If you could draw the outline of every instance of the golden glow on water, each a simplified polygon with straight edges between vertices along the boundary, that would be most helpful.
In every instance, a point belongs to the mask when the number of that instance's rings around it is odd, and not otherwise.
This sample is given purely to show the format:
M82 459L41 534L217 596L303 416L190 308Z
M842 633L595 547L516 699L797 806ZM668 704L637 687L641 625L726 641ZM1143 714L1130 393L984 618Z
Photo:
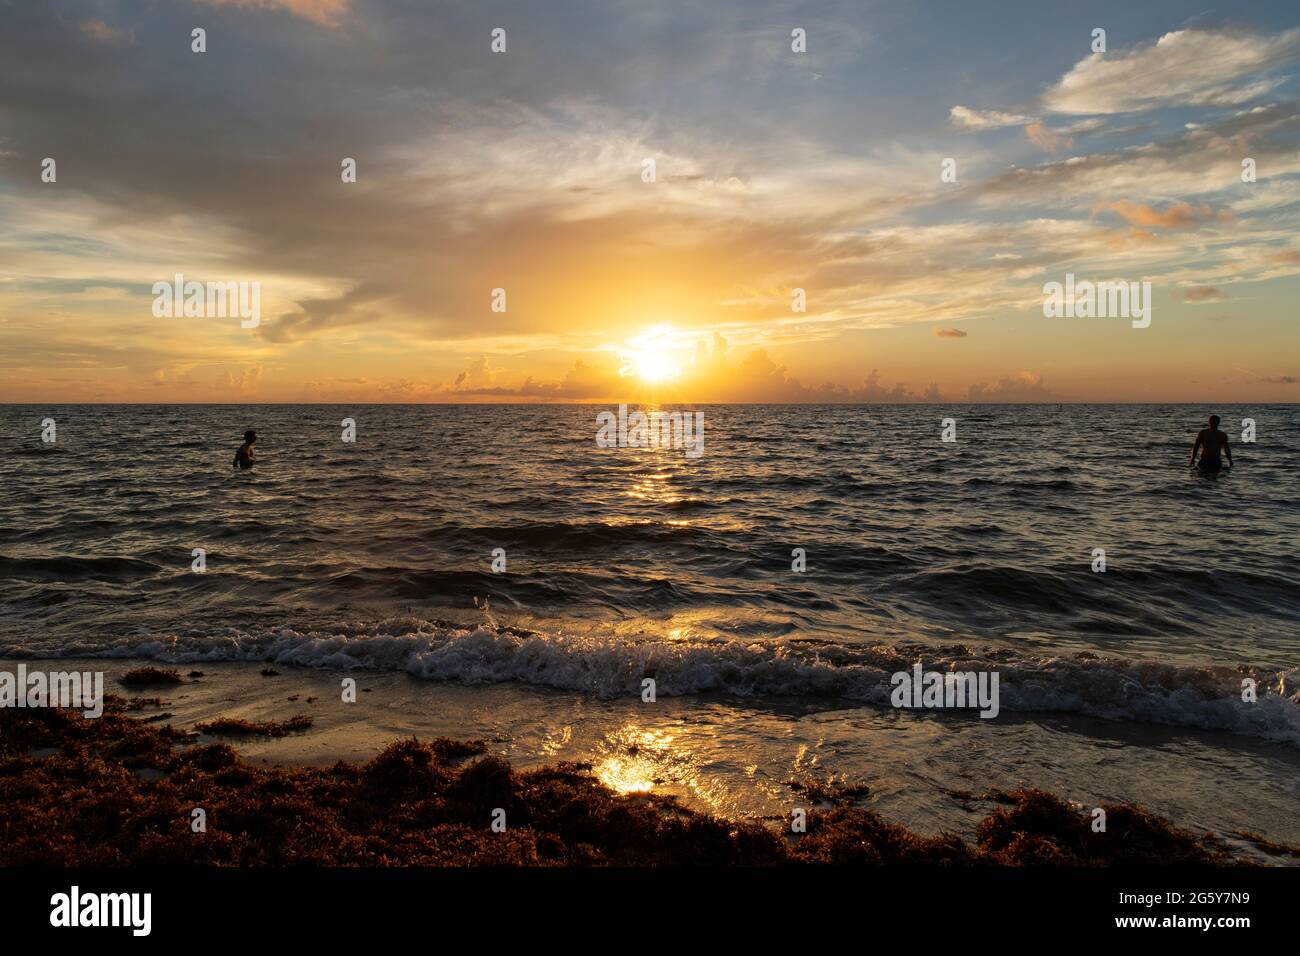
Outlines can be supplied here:
M611 736L606 745L609 752L594 762L593 771L601 782L620 793L646 793L661 785L670 784L691 787L697 774L692 762L675 747L675 735L667 731L628 724Z
M642 758L628 758L613 756L606 759L594 769L599 781L619 793L637 793L650 792L655 785L654 768L653 764Z
M547 734L540 747L541 753L548 757L552 757L561 752L566 747L570 745L573 739L573 728L570 724L564 726Z
M672 486L666 483L670 476L668 473L657 473L642 476L626 490L626 496L650 503L663 504L669 504L681 500L683 496L676 491Z
M549 729L539 742L538 750L547 759L576 759L590 764L594 775L601 783L620 794L642 794L656 792L695 797L711 807L727 796L727 789L717 777L703 772L704 759L688 729L685 736L676 724L655 726L639 721L626 721L592 738L587 738L578 724L566 723ZM663 638L671 640L689 640L693 632L689 627L675 626L664 633ZM632 634L624 639L636 639Z

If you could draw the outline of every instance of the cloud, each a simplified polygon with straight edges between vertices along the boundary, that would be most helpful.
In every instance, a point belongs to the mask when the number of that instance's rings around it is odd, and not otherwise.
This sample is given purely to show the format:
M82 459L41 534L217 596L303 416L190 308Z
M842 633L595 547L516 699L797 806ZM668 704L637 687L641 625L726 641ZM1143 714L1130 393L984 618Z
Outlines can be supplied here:
M935 328L934 333L935 337L948 338L963 338L967 336L967 332L953 328Z
M710 340L698 339L693 356L667 388L670 393L701 402L818 403L886 403L937 402L945 400L935 383L918 392L902 382L884 384L879 370L873 369L859 385L845 385L829 381L809 386L790 374L786 366L773 359L765 347L751 348L735 361L736 351L722 334L715 331ZM476 398L505 399L519 398L562 402L599 400L634 401L645 398L645 386L632 374L628 374L615 353L596 353L577 361L559 380L541 380L529 375L520 385L506 385L482 375L488 366L486 358L477 359L467 372L462 372L451 386L438 388L435 400ZM660 400L676 400L660 392L655 396ZM476 375L482 380L477 385L468 380Z
M126 32L112 28L103 21L98 19L88 19L80 22L77 27L83 35L97 42L106 43L115 43L132 40L131 35Z
M1020 125L1030 122L1030 117L992 110L983 111L955 105L950 111L950 121L957 129L980 130Z
M217 377L216 384L220 393L247 393L256 391L262 379L263 368L261 364L235 369L226 369Z
M1056 152L1074 145L1070 134L1094 132L1105 126L1105 120L1100 118L1090 118L1079 120L1059 128L1049 128L1039 119L1021 114L1002 112L994 110L980 111L961 106L953 106L950 111L950 121L956 128L966 130L982 130L1002 128L1013 126L1023 126L1027 137L1034 145L1047 152Z
M1052 209L1084 209L1119 195L1179 197L1184 200L1199 196L1221 201L1220 192L1240 181L1242 156L1255 157L1261 170L1268 169L1268 184L1263 179L1248 191L1237 190L1231 201L1234 208L1252 204L1258 210L1292 205L1300 196L1287 185L1289 175L1300 172L1300 159L1292 140L1300 125L1300 105L1290 102L1219 119L1196 130L1184 131L1161 141L1094 152L1026 167L1015 167L970 185L967 195L984 205L1032 205Z
M1232 221L1232 214L1226 211L1214 212L1206 203L1195 207L1186 202L1172 204L1162 212L1149 205L1125 200L1101 203L1094 207L1093 213L1109 210L1116 213L1134 227L1176 230L1194 229L1205 223L1225 223Z
M371 315L366 308L385 297L386 291L375 284L364 284L335 296L302 299L297 304L300 310L265 322L258 326L256 334L267 342L286 343L307 337L313 333L363 322Z
M1057 152L1073 145L1073 141L1070 137L1050 129L1041 122L1035 121L1025 126L1026 136L1034 145L1047 152Z
M1068 134L1094 132L1102 129L1105 125L1105 120L1101 118L1090 118L1072 122L1058 131ZM1130 127L1121 131L1129 131L1137 127Z
M341 18L348 10L348 0L199 0L199 2L214 6L230 6L252 9L283 9L295 16L328 27L337 27Z
M1194 286L1183 291L1183 301L1190 303L1202 303L1215 301L1226 298L1220 290L1212 286Z
M1040 99L1043 107L1052 112L1070 114L1107 114L1128 113L1170 106L1234 106L1262 97L1280 86L1282 78L1251 78L1295 59L1300 48L1300 28L1270 36L1252 33L1189 29L1164 34L1154 43L1122 51L1093 54L1082 60Z
M1260 383L1278 384L1300 384L1300 377L1289 375L1260 378Z
M1022 370L1018 375L1004 377L991 386L983 384L972 384L968 390L968 400L973 403L1029 403L1055 401L1060 398L1043 386L1042 374Z
M480 355L472 362L470 366L458 374L452 386L453 390L461 390L470 391L475 389L492 388L496 382L496 372L489 365L486 355Z
M1121 121L1046 112L1038 103L991 111L952 106L947 130L901 112L881 91L849 95L842 81L820 104L802 103L800 135L790 137L782 102L784 56L757 63L748 54L772 40L756 26L740 40L721 28L753 18L743 6L709 5L709 30L689 30L690 5L674 14L670 38L655 27L666 15L593 2L559 14L534 3L510 8L529 60L487 57L474 5L226 2L220 16L229 71L198 70L185 42L194 8L165 4L133 25L140 43L159 53L122 67L123 50L92 42L43 5L15 5L16 28L0 31L0 101L7 149L23 151L0 191L0 360L22 368L92 370L118 388L160 366L200 360L204 387L224 370L263 360L269 370L258 394L291 400L298 385L439 400L477 394L562 400L630 387L601 353L663 318L706 337L722 328L734 344L717 379L686 378L696 394L775 400L919 400L921 386L853 375L846 349L870 347L872 330L918 323L959 332L965 320L1040 308L1042 274L1151 275L1168 288L1273 280L1300 273L1293 239L1300 210L1300 109L1289 99L1229 115L1205 110L1149 119L1157 141L1039 162L1023 137L1056 149ZM219 323L148 323L148 287L174 274L261 280L262 326L245 334ZM964 144L962 189L938 191L930 159L961 130L1014 130ZM973 364L951 389L998 390L1003 372L1040 363L1024 344L1016 357L966 356ZM866 148L842 131L875 114L891 119ZM60 157L57 190L30 174L42 155ZM996 88L1024 89L1033 74L983 75ZM971 74L970 97L982 96L979 58L949 66ZM359 182L340 183L338 158L358 157ZM789 288L807 288L810 312L791 315ZM509 313L488 310L488 291L508 288ZM1260 182L1240 183L1242 156L1258 159ZM640 158L657 157L659 182L640 182ZM846 68L875 61L861 50L844 52ZM316 30L325 21L345 22L349 30Z
M966 130L981 130L1002 128L1019 125L1023 125L1026 136L1034 145L1046 152L1056 152L1074 146L1071 134L1095 132L1105 126L1105 120L1098 118L1083 119L1059 128L1049 128L1041 120L1025 115L993 111L979 111L956 105L950 112L950 120L955 127Z

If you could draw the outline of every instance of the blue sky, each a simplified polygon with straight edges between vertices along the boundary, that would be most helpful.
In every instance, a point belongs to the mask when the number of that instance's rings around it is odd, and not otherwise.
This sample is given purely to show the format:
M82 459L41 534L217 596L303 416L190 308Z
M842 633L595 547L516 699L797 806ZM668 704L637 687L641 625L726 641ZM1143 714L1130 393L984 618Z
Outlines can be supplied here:
M1115 3L406 3L351 0L0 4L0 361L4 401L600 400L651 396L692 401L1015 400L1294 401L1300 369L1294 302L1300 289L1300 17L1293 4ZM1042 286L1065 277L1152 283L1153 324L1044 318ZM259 282L263 317L253 329L219 318L159 319L150 312L153 284L179 273L196 280ZM343 158L357 159L357 182L340 181ZM791 51L792 29L807 31L807 53ZM493 28L506 29L507 51L490 51ZM506 311L488 308L495 288L508 290ZM1257 181L1241 182L1242 159L1257 162ZM673 373L648 383L636 371L651 366ZM206 52L191 50L193 28L206 29ZM41 181L44 159L57 160L57 181ZM807 311L792 311L792 290L805 289ZM943 160L955 160L957 182L940 179ZM1106 52L1091 51L1096 27L1106 30Z

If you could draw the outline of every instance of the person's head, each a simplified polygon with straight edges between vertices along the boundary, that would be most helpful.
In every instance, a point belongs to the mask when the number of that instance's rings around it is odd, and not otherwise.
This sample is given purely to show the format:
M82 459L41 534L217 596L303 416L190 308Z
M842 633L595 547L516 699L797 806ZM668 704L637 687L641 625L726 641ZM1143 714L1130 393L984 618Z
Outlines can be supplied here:
M249 430L244 433L244 440L246 444L253 444L256 442L257 438L256 432L252 430Z
M1219 425L1221 420L1219 416L1215 415L1211 415L1209 418L1209 424L1212 429L1217 429Z

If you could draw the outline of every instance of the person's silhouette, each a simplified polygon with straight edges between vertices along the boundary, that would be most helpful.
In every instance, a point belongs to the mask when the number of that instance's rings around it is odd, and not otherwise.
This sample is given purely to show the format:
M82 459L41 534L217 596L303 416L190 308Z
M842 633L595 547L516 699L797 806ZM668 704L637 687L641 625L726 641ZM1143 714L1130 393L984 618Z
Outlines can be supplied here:
M245 469L252 468L254 464L254 446L257 440L256 431L250 430L244 433L244 443L236 450L233 467L239 469Z
M1233 467L1232 458L1226 433L1218 429L1220 417L1212 414L1209 418L1209 427L1198 432L1188 465L1193 464L1203 473L1218 473L1223 467L1223 457L1226 457L1228 468ZM1200 458L1197 462L1197 451L1200 451Z

